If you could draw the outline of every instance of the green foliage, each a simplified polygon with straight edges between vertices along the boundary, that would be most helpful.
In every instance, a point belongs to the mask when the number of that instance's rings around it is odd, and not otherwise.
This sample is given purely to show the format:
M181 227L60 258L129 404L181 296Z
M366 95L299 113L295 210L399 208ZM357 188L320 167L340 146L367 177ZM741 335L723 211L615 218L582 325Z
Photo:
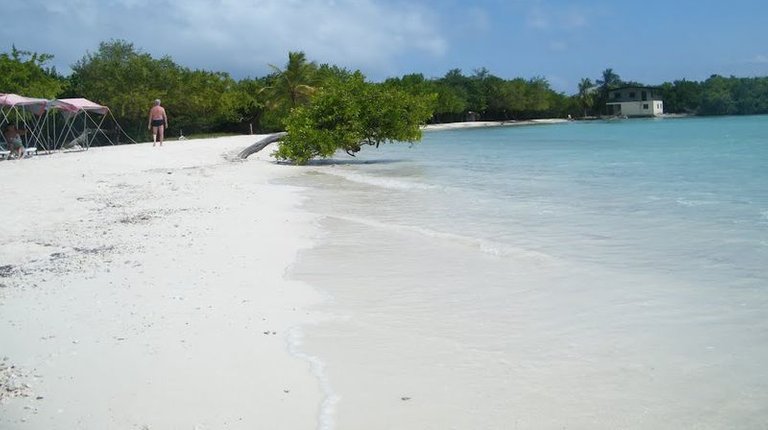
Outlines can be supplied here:
M14 93L30 97L47 98L54 98L62 92L66 85L64 79L58 76L54 68L46 68L45 64L54 57L49 54L42 54L19 50L14 45L10 53L0 53L0 93Z
M476 118L484 120L502 120L540 118L555 112L566 111L566 97L553 91L545 78L537 77L527 80L520 78L505 80L492 74L485 67L474 71L473 76L465 77L459 69L453 69L442 78L432 81L437 98L434 118L436 122L463 121L469 118Z
M183 69L181 68L176 72L179 79L176 84L170 84L164 103L169 112L173 112L175 128L181 128L190 133L214 131L236 115L234 98L238 95L236 82L225 73Z
M333 81L317 91L308 104L294 108L286 121L287 133L275 155L278 159L287 160L301 165L316 157L330 158L338 149L352 155L361 150L362 145L378 146L386 142L414 142L421 138L420 126L433 115L430 107L434 101L434 96L413 95L398 89L366 82L362 74L358 72L347 79Z
M589 78L583 78L580 82L578 88L578 99L580 107L583 109L583 115L584 117L588 116L592 109L594 105L595 101L595 96L594 85Z
M467 110L468 103L462 92L458 89L448 86L437 86L437 96L435 110L435 117L439 119L448 120L452 119L456 120L461 118L462 114Z
M260 95L264 88L263 82L259 80L249 79L243 79L235 84L235 86L225 93L222 98L222 107L225 113L224 119L231 123L241 123L258 124L260 116L262 115L264 108L264 100Z
M768 78L764 77L749 78L725 77L717 75L713 75L702 83L683 80L663 84L662 88L664 95L665 111L673 113L691 113L701 115L735 115L764 114L768 113Z
M606 104L608 100L608 95L610 90L620 87L624 84L619 75L614 72L612 68L607 68L602 73L602 79L596 80L596 83L599 87L595 103L599 114L605 112Z
M286 66L282 69L274 65L270 65L273 71L266 79L266 85L263 90L266 101L267 111L265 117L266 124L269 128L280 129L283 125L283 121L293 108L307 103L315 91L320 78L319 67L313 62L308 62L303 52L290 52Z
M146 106L155 98L163 98L165 94L165 83L160 69L148 54L143 54L135 50L132 44L124 41L101 42L97 53L88 53L73 65L73 73L70 79L70 95L92 99L102 104L108 105L116 116L121 119L130 119L143 118L146 113Z
M119 40L101 43L97 52L87 54L73 66L73 73L70 79L70 95L88 98L110 107L117 119L131 135L139 139L146 136L147 114L153 100L160 98L169 114L170 128L190 133L211 131L221 127L228 122L242 117L240 113L246 112L259 104L243 90L248 86L241 87L225 73L186 69L176 64L168 57L156 59L134 48L133 44Z

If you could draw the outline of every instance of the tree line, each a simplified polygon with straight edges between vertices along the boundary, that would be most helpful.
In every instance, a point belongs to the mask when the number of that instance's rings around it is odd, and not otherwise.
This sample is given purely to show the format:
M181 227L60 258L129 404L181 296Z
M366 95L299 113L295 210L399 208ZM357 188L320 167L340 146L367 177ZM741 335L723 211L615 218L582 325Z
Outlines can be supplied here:
M323 88L338 88L338 82L353 83L365 78L359 72L311 61L301 52L289 52L287 63L282 67L271 65L267 76L236 80L225 72L192 69L179 65L169 57L154 58L123 39L99 43L97 51L87 53L71 67L72 73L65 77L48 65L53 55L19 50L13 47L10 52L0 54L0 92L47 98L83 97L110 107L118 122L134 138L144 138L146 133L146 113L152 100L159 98L172 116L171 135L220 132L267 132L285 130L292 110L307 104ZM438 123L472 120L518 120L558 117L594 117L604 114L608 91L617 87L643 84L623 80L611 69L607 69L594 82L589 78L581 79L577 94L568 95L555 91L544 77L505 79L494 75L484 67L467 74L456 68L437 78L417 73L366 84L377 88L366 93L382 97L389 92L398 92L395 101L407 95L411 103L418 103L418 117L427 122ZM679 80L658 85L662 92L666 112L704 115L755 114L768 113L768 77L742 78L714 75L702 82Z

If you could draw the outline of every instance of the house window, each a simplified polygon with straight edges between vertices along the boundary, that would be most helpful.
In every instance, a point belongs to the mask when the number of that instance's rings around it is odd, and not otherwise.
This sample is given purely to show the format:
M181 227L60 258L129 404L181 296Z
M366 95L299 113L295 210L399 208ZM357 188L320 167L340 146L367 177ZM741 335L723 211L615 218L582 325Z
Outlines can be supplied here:
M647 99L647 93L646 91L642 91L641 93L641 97L643 101L646 101Z
M645 110L649 109L649 105L646 103L644 104L643 105L643 109Z
M635 96L635 92L630 92L629 94L629 98L634 98Z
M621 97L621 93L620 92L616 92L615 94L614 92L614 97L615 99L619 99Z

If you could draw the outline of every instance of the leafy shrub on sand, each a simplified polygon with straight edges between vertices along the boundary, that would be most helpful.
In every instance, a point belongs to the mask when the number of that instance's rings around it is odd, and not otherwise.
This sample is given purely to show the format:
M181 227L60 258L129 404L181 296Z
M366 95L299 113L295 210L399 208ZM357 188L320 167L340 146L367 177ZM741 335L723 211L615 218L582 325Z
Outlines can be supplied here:
M424 124L432 115L434 95L413 95L400 90L366 82L362 74L358 72L347 78L329 82L315 93L308 104L294 108L286 120L287 136L282 140L278 150L274 154L278 159L287 160L300 165L306 164L310 159L318 157L326 158L341 150L353 155L361 150L364 145L378 146L386 142L414 142L421 139L420 125Z

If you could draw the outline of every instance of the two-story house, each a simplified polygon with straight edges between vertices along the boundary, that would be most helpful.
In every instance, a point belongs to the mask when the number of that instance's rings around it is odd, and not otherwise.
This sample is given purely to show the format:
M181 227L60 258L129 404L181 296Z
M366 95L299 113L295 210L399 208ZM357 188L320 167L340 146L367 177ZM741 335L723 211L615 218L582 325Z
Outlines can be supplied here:
M617 116L638 117L646 117L659 116L663 114L663 101L659 89L650 87L623 87L610 90L607 105L608 114Z

